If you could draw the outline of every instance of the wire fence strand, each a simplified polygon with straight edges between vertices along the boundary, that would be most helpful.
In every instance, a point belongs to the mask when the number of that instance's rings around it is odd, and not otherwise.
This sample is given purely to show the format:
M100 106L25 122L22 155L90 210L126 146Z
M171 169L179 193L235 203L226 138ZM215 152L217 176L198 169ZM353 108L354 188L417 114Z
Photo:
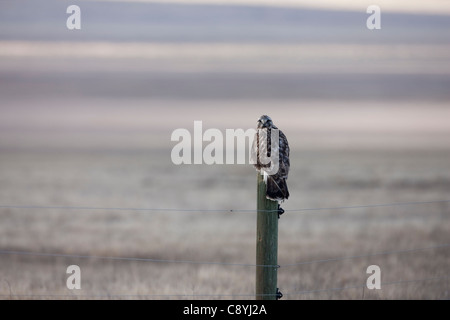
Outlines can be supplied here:
M318 263L335 262L339 261L361 258L385 255L404 254L436 249L441 249L450 248L450 243L445 243L427 247L392 251L381 252L370 254L365 254L326 259L320 259L280 265L266 265L241 263L218 262L187 260L180 260L158 259L149 258L127 257L108 256L86 255L54 253L24 251L4 250L0 250L0 254L7 255L17 255L34 256L53 257L71 258L80 259L98 259L105 260L128 261L138 261L143 262L164 263L190 264L205 265L239 266L248 267L282 268Z
M235 294L71 294L73 295L65 294L8 294L0 295L0 297L19 297L23 298L28 297L41 297L56 298L58 297L71 298L131 298L159 298L181 297L190 298L197 298L220 297L224 298L241 297L267 297L276 296L276 294L267 294L245 293L237 293Z
M274 210L241 209L200 209L164 208L144 208L122 207L105 207L83 206L69 206L37 205L0 205L0 209L47 209L49 210L53 209L62 210L81 210L126 211L151 212L180 212L203 213L245 213L268 212L273 212ZM436 204L441 203L450 203L450 200L435 200L433 201L420 201L408 202L386 203L361 205L345 206L323 207L305 208L289 209L285 209L285 212L290 212L321 211L356 209L383 207L405 206L414 205Z
M335 262L375 256L409 254L429 250L447 249L450 248L450 243L443 243L427 247L380 252L347 256L341 257L320 259L291 263L280 265L264 265L244 263L217 262L211 261L177 260L129 257L105 256L40 252L9 250L0 250L0 255L14 255L69 258L80 259L97 259L119 261L135 261L157 263L169 263L203 265L237 266L248 267L283 268L319 263ZM20 209L67 210L126 211L150 213L151 212L180 212L203 213L255 213L259 210L253 209L187 209L165 208L140 208L73 206L50 206L28 205L0 205L0 209ZM120 298L183 297L195 298L196 297L223 297L225 298L258 296L254 293L220 294L106 294L87 294L83 295L53 294L12 294L10 289L10 294L0 295L0 297L21 298L41 297L56 298L110 298L108 299ZM295 213L311 211L323 211L388 207L418 205L445 203L450 203L450 200L436 200L434 201L421 201L345 206L289 209L284 211ZM363 284L342 287L295 291L282 294L288 296L294 296L298 295L341 291L354 288L364 288ZM385 286L390 285L399 285L427 281L448 280L448 274L447 276L430 278L385 282L381 284ZM263 294L262 296L273 296L276 294ZM266 212L272 212L272 210L262 210Z
M55 257L67 258L84 259L98 259L105 260L128 261L150 262L159 263L169 263L186 264L209 265L235 266L252 267L257 267L278 268L281 266L277 265L264 265L254 264L238 263L216 262L201 261L187 260L177 260L161 259L145 258L123 257L107 256L85 255L70 254L52 253L33 252L27 251L0 250L0 254L7 255L23 255L32 256Z
M446 243L444 244L440 244L433 246L420 248L391 251L380 252L369 254L365 254L342 257L323 259L319 259L313 260L281 265L282 268L318 263L335 262L339 261L370 257L386 255L403 254L413 253L416 252L434 249L450 248L450 243Z
M198 298L205 297L203 298L218 297L226 298L239 297L269 297L278 295L276 294L267 294L245 293L217 294L194 294L196 293L188 294L140 294L63 294L22 294L10 294L0 294L0 297L21 298L39 297L54 298L86 298L84 299L105 298L111 299L118 298L128 298L132 299L141 298L169 298L171 297ZM352 289L361 289L366 287L366 285L349 285L349 286L329 288L319 289L305 290L294 292L283 293L283 296L291 296L332 292L337 292ZM404 285L429 281L449 280L449 275L445 275L443 276L433 277L419 279L403 280L386 282L382 282L380 286Z

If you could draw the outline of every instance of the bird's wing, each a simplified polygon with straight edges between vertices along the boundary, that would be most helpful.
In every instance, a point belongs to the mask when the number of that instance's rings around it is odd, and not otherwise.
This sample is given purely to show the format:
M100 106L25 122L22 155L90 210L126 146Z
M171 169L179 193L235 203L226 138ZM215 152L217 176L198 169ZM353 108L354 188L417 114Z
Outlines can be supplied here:
M288 141L284 133L280 130L279 133L279 170L278 174L282 177L286 179L287 179L290 167L290 160L289 158L290 150L289 146Z

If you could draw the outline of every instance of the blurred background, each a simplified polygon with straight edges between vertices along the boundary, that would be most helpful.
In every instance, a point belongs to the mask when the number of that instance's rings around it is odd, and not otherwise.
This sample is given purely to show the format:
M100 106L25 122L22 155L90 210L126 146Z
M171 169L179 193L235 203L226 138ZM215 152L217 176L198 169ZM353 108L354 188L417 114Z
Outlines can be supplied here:
M171 133L179 127L193 132L194 121L203 120L203 129L254 129L259 116L267 113L286 135L291 146L290 199L282 205L288 211L279 222L279 265L298 264L278 270L279 286L287 299L449 299L450 232L450 197L450 5L445 1L377 1L381 11L381 30L370 30L366 27L368 1L223 1L29 0L0 0L0 299L87 298L252 298L255 282L254 267L211 264L155 263L133 260L97 259L101 256L246 264L255 264L256 213L247 211L227 213L229 209L252 210L256 208L256 172L251 165L173 165ZM381 266L383 283L391 283L376 291L364 290L367 266L374 264ZM77 263L82 269L82 290L66 289L66 266ZM81 8L81 30L68 30L66 7L75 4ZM433 202L390 206L371 205L413 202ZM325 259L338 259L330 262L314 262Z

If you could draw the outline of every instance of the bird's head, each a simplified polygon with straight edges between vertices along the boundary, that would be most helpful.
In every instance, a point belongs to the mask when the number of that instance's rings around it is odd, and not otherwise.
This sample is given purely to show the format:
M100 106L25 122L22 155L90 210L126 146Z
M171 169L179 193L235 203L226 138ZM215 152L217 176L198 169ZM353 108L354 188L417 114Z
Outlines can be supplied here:
M269 116L265 115L263 115L258 119L257 124L257 128L259 129L266 128L270 128L274 127L272 120Z

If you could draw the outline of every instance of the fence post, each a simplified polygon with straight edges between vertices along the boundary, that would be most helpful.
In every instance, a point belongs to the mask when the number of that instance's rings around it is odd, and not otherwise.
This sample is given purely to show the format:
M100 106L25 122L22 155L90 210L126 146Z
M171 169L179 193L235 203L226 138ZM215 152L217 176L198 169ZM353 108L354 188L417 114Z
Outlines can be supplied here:
M266 185L263 176L258 171L257 186L257 232L256 255L256 300L277 300L277 258L278 236L278 202L270 200L266 198ZM275 267L264 267L261 265L272 265Z

